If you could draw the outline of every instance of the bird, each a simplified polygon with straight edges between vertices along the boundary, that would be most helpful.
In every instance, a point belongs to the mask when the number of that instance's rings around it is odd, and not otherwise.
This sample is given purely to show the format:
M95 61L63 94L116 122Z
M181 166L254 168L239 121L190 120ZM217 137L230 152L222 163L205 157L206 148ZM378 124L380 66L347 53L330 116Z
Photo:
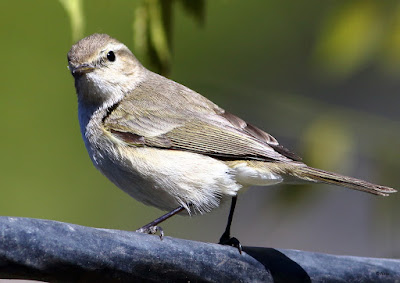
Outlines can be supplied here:
M126 45L106 34L95 33L82 39L73 45L67 55L69 69L74 79L78 102L78 113L81 132L88 153L95 167L118 187L140 202L169 212L137 230L137 232L165 234L159 224L175 214L205 214L231 199L231 207L226 228L218 243L234 246L241 250L240 242L229 234L237 199L238 192L252 186L271 186L295 179L301 181L332 184L381 196L386 196L397 191L392 188L308 166L295 154L280 144L273 136L220 107L205 97L185 86L146 69L133 54Z

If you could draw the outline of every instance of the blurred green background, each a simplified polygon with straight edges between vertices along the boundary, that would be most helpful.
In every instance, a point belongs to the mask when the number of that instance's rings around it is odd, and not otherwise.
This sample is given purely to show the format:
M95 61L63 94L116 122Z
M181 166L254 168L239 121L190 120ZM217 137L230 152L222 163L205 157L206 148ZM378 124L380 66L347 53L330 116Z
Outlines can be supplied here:
M309 165L350 175L400 189L400 110L400 3L396 1L255 1L224 0L202 1L116 0L58 1L44 0L36 1L1 1L1 104L0 119L3 124L1 142L0 215L50 219L90 226L130 230L136 229L162 214L160 210L142 205L118 189L97 171L91 163L81 138L77 116L77 101L72 77L67 69L66 55L72 44L82 37L97 32L107 33L125 43L149 68L161 72L206 96L221 106L272 134L284 145L299 154ZM254 188L240 195L232 232L244 245L299 249L331 253L383 257L400 257L400 193L385 199L326 185L301 185ZM164 223L166 235L216 243L224 229L229 208L227 204L213 213L199 217L176 217Z

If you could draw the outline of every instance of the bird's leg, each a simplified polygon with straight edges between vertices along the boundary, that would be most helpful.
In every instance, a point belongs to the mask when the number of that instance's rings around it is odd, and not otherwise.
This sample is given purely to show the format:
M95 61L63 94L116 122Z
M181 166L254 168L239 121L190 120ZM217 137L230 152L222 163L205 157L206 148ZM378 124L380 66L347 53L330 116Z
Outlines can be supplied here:
M156 226L159 224L173 216L177 214L185 209L183 206L180 206L165 214L151 222L136 230L136 232L143 233L152 234L156 234L158 231L160 234L160 239L162 239L164 235L163 229L159 226Z
M238 239L230 236L230 230L234 212L237 200L237 196L233 196L231 202L230 213L229 213L227 225L225 231L222 235L219 241L219 244L232 246L237 248L241 254L242 252L242 247Z

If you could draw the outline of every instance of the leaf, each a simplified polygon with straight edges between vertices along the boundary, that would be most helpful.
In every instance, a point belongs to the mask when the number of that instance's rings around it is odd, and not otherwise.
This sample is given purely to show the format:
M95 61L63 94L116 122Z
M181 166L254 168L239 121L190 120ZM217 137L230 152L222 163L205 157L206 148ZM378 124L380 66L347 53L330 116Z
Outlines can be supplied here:
M184 8L187 12L187 13L192 15L198 23L203 24L205 20L205 12L206 8L204 0L180 0L180 2Z
M82 0L59 0L59 1L66 11L70 19L71 28L72 36L72 41L76 41L83 37L85 23L83 15L83 9Z
M134 45L135 53L141 61L155 71L164 75L168 74L171 62L172 54L171 47L172 35L172 18L173 6L176 0L142 0L135 8L133 25L134 39ZM205 0L180 0L186 12L194 16L198 22L203 23L205 15Z
M159 0L143 0L140 4L136 6L134 14L133 30L134 36L134 45L135 53L138 57L138 58L155 71L164 75L168 73L171 61L171 49L170 45L171 39L171 10L172 0L167 0L163 1Z
M171 1L153 0L147 0L147 4L149 12L149 30L150 40L155 51L160 61L163 66L168 66L171 60L171 56L169 44L169 34L168 30L170 26L171 8Z
M346 78L367 64L379 47L380 40L383 35L383 27L381 19L381 7L377 2L369 1L352 1L350 2L339 2L344 4L336 9L332 9L330 14L322 23L322 27L317 39L314 56L318 64L330 75L339 79Z

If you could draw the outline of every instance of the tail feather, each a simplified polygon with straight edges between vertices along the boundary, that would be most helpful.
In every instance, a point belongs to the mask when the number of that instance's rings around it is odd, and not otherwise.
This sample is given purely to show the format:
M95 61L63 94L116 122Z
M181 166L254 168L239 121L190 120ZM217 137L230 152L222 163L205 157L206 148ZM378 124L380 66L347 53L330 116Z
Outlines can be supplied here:
M331 184L357 190L362 191L376 195L387 196L391 193L398 192L395 189L388 187L374 184L358 179L342 175L335 173L322 170L310 167L305 166L303 167L297 167L294 173L295 176L301 179L308 181L320 182L324 183Z

